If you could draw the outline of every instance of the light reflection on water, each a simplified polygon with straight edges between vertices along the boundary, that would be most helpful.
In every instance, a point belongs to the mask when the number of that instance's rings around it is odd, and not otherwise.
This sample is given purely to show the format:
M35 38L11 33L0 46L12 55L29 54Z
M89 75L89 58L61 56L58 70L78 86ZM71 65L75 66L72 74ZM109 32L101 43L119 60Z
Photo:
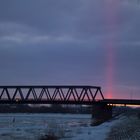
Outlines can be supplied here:
M72 135L72 133L79 132L79 129L82 127L87 127L90 123L91 119L91 115L87 115L69 114L0 114L0 140L18 140L16 139L25 140L38 140L41 136L46 134L49 131L54 131L56 132L61 130L59 129L63 129L67 135Z

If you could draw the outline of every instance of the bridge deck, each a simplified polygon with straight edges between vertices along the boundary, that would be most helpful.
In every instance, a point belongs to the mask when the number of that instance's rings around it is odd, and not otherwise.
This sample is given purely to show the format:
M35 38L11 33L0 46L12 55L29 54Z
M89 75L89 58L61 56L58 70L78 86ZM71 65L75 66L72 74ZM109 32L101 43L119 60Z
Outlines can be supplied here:
M106 99L102 100L88 101L77 101L71 100L67 101L55 100L54 101L48 100L37 100L29 99L27 100L0 100L0 104L73 104L77 105L75 104L80 105L80 104L82 105L86 105L101 104L111 104L115 105L119 104L128 105L140 105L140 100L135 100L119 99Z
M140 105L140 100L136 100L126 99L105 99L101 101L102 103L113 104L118 104L131 105Z

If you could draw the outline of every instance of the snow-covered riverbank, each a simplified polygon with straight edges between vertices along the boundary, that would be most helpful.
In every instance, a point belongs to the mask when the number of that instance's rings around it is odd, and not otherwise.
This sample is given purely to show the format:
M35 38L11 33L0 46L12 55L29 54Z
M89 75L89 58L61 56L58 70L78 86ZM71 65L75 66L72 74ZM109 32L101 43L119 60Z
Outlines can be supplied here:
M113 126L118 123L122 122L124 118L121 116L119 116L112 120L104 123L98 126L94 126L82 127L81 130L80 134L74 134L76 135L72 138L75 140L93 140L91 139L98 140L105 140L109 134L110 131L112 127Z
M90 126L91 122L91 115L63 114L0 114L0 140L39 140L41 136L42 136L46 135L49 131L49 133L53 133L56 135L61 135L61 139L64 140L92 140L90 139L99 140L104 140L108 137L110 130L111 132L112 127L126 120L126 116L119 116L114 119L113 119L98 126Z
M131 110L127 111L129 112L124 113L122 117L121 116L121 120L122 118L123 120L116 124L112 127L107 139L108 140L140 140L140 110L138 109L135 109Z

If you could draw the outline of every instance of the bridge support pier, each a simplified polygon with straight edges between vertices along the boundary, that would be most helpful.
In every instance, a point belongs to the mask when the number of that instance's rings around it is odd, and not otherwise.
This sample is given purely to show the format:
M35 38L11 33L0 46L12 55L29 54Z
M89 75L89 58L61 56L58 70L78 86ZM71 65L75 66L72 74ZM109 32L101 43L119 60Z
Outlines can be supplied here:
M93 120L92 125L98 125L112 118L112 106L111 105L103 104L95 104L97 105L93 105L92 108L92 116Z

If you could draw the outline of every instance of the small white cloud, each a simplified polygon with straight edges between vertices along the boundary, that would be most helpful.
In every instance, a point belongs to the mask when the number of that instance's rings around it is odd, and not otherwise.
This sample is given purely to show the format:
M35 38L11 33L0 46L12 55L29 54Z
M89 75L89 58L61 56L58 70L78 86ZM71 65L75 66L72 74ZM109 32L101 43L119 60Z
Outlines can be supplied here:
M10 23L5 22L7 23L0 23L0 33L1 31L0 38L0 42L7 43L16 43L20 44L22 43L26 44L33 43L31 44L38 43L47 43L51 41L56 42L72 42L79 41L77 40L73 37L66 35L60 35L54 36L47 34L43 34L35 29L26 25L14 23L8 22Z
M11 42L22 43L23 40L19 37L13 36L4 36L0 38L1 41L6 42Z

